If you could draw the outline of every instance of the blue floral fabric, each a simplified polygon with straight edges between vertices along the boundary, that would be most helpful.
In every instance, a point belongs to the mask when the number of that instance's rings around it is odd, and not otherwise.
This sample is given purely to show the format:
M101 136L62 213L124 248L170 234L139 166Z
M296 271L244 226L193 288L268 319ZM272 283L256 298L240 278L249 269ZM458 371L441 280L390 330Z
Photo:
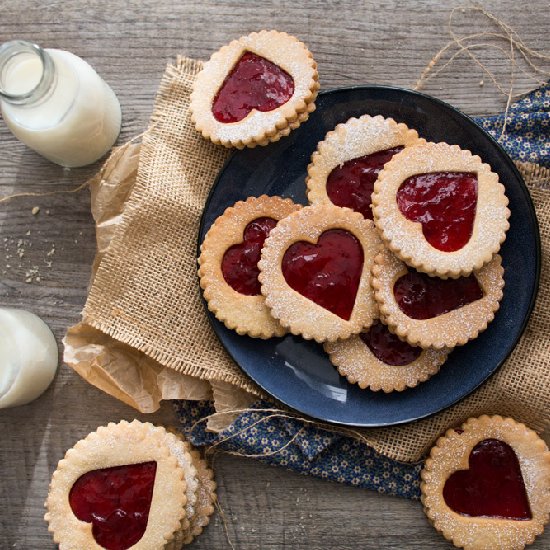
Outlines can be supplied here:
M239 416L236 421L220 434L207 433L205 418L214 412L209 402L177 401L175 407L181 423L180 428L187 438L196 446L213 445L222 450L253 457L266 463L282 466L303 474L375 490L380 493L418 499L420 495L420 474L421 464L404 464L387 458L377 453L363 442L303 423L298 419L286 417L272 412L276 404L266 401L257 403L254 409Z
M515 161L527 162L539 164L545 167L550 167L550 82L525 96L511 105L507 115L505 132L502 136L502 131L505 119L505 114L474 118L475 122L500 143L511 157Z
M418 499L420 495L420 476L421 464L404 464L380 455L364 443L352 437L319 428L281 413L272 413L278 406L270 401L259 402L252 409L241 415L222 433L216 434L206 431L206 417L214 412L209 402L176 401L175 406L180 422L180 428L195 446L215 446L219 449L253 457L267 463L282 466L303 474L366 488L382 493ZM506 132L502 135L505 114L474 118L475 122L496 139L514 160L537 163L550 168L550 84L546 84L510 106L506 122Z

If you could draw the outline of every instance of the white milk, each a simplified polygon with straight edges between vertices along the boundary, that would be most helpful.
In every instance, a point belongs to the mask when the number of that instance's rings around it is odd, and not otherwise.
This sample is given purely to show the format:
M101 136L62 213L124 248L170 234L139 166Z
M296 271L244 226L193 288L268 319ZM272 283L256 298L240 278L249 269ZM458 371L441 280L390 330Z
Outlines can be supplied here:
M38 316L26 311L0 308L0 408L12 407L25 404L35 399L45 391L54 378L58 364L58 350L55 337L45 323Z
M6 60L1 68L2 93L2 114L6 124L18 139L51 161L66 167L76 167L89 164L100 158L112 147L120 132L121 114L119 102L111 89L88 63L71 53L63 50L45 49L45 55L50 57L53 77L50 85L39 91L37 86L43 83L46 68L40 56L31 51L19 53ZM26 94L33 96L19 104L10 97L22 97Z

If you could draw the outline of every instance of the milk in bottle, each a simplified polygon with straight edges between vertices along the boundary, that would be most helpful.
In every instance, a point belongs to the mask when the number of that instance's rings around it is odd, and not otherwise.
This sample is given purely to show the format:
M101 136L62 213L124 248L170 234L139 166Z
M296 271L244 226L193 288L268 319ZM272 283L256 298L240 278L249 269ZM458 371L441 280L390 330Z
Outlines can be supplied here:
M121 121L120 105L114 93L89 64L70 52L57 49L43 49L36 45L25 41L11 41L0 46L0 97L3 117L6 124L17 138L46 158L65 167L76 167L90 164L104 155L112 146L118 137Z

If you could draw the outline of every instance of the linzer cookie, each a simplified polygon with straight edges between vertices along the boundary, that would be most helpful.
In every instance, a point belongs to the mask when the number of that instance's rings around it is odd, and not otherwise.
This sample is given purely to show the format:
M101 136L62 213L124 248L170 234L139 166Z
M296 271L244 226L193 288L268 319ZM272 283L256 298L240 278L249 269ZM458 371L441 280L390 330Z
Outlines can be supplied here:
M402 391L408 388L414 387L437 373L448 356L449 350L423 349L403 341L397 336L389 331L388 327L378 320L366 331L353 336L348 339L324 344L325 351L328 353L331 363L337 367L339 373L351 383L356 384L362 389L369 388L374 391L382 390L387 393L394 391Z
M191 117L197 129L205 137L216 143L239 148L263 145L281 138L306 120L315 107L315 101L319 88L317 66L306 46L294 37L282 32L272 31L262 31L238 38L214 53L197 77L190 100Z
M219 320L229 328L253 337L266 338L283 335L286 331L271 315L260 289L258 278L259 270L257 266L265 240L280 220L302 208L290 200L277 197L264 196L256 198L252 197L229 208L217 219L209 230L201 246L201 253L199 259L199 269L200 283L209 308Z
M470 419L458 429L450 429L433 447L422 472L421 492L425 513L436 529L458 547L474 550L518 550L533 542L536 536L542 533L550 515L550 453L544 441L524 425L509 418L483 416Z
M351 118L345 123L337 125L335 129L328 133L312 155L306 182L309 202L313 204L330 202L338 206L347 207L361 213L368 219L373 219L371 207L371 197L378 174L392 157L406 147L425 142L419 138L417 132L408 128L405 124L396 123L393 119L366 115L359 118Z
M115 550L139 549L146 550L179 550L183 544L189 544L208 523L212 513L216 487L212 472L198 454L180 435L168 432L163 428L136 421L124 422L100 428L76 444L59 463L53 475L46 504L47 510L45 518L60 550L102 549Z
M198 513L198 508L200 504L198 501L198 496L200 489L200 480L196 463L192 455L195 451L192 450L191 445L178 434L171 432L166 432L165 437L165 441L170 450L171 454L177 459L179 466L184 470L184 477L186 484L186 491L185 518L179 531L175 533L174 538L166 547L167 550L180 550L183 540L192 540L192 528L191 523ZM151 429L157 429L151 426Z
M372 199L374 220L386 244L401 260L420 271L444 277L455 277L466 275L488 263L504 241L510 213L503 186L487 164L483 164L480 158L456 146L443 143L428 143L405 149L393 157L384 167L375 184Z
M380 314L392 331L412 345L442 349L464 344L469 340L477 337L493 319L502 297L504 282L500 256L496 255L488 264L468 276L452 279L444 279L433 277L409 267L402 262L387 249L384 249L376 256L372 281L375 297L380 309Z
M376 315L377 310L370 284L372 263L381 243L371 220L365 220L361 214L329 204L324 204L304 208L280 221L266 240L259 263L261 291L273 316L293 333L321 342L345 338L371 325Z
M165 549L179 531L190 527L186 515L186 488L185 473L170 449L166 429L135 421L130 423L124 422L100 428L76 444L59 463L53 475L46 504L47 511L45 518L60 550L102 549L117 550L135 549L150 550Z
M192 510L186 507L189 524L188 528L180 530L175 536L173 541L167 545L166 550L180 550L183 545L190 544L195 538L201 534L203 530L209 523L210 517L214 512L214 505L216 501L216 484L213 477L213 472L208 466L205 460L202 459L198 451L192 450L190 444L184 441L179 438L189 453L196 473L197 484L194 496L194 504Z
M197 495L196 513L190 520L190 529L188 535L184 538L183 543L188 544L196 537L201 534L203 530L208 524L210 520L210 516L214 513L214 505L216 502L216 484L214 480L213 471L208 466L205 460L201 458L200 454L195 450L190 453L196 466L199 485Z

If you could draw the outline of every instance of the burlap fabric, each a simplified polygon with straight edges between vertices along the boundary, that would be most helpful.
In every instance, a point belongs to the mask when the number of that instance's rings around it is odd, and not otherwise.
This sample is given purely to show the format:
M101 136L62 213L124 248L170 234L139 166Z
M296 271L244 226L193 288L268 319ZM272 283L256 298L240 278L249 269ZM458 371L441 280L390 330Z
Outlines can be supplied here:
M230 359L211 329L202 304L197 278L196 245L200 217L212 183L228 155L228 151L203 139L195 130L188 113L189 97L194 79L201 67L201 62L182 57L168 67L161 84L149 130L144 135L135 185L125 207L122 221L98 268L83 315L83 321L117 340L186 375L208 381L221 381L259 396L261 392ZM529 186L539 219L543 249L543 266L539 298L528 327L519 344L504 366L482 386L462 402L430 418L405 426L360 431L375 449L388 457L404 461L417 461L444 430L470 417L486 413L509 415L542 432L550 424L550 341L547 335L550 328L550 200L549 171L531 164L518 165Z

